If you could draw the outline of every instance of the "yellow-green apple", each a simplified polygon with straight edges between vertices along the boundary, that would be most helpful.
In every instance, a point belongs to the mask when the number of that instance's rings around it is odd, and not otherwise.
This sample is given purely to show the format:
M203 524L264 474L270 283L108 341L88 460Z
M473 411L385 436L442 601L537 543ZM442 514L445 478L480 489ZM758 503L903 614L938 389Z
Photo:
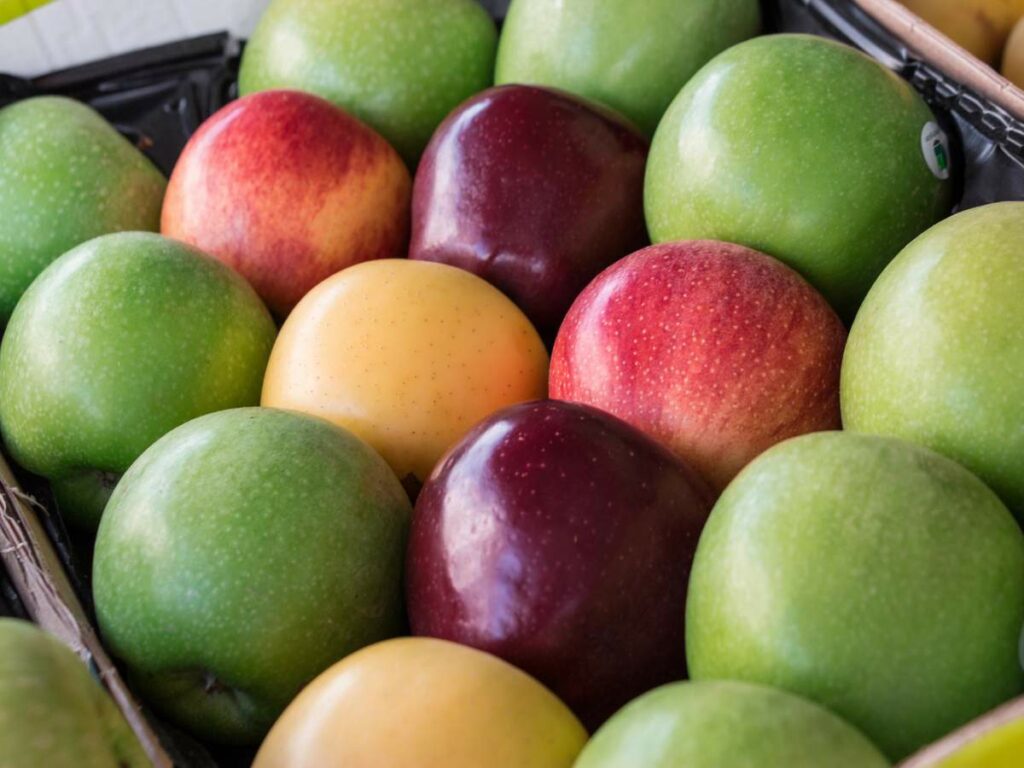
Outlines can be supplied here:
M667 449L621 420L583 405L541 400L504 409L475 427L439 464L417 499L406 567L406 598L413 632L459 642L495 654L536 677L569 705L589 728L595 728L629 700L658 685L685 677L684 618L688 575L697 541L713 499L703 481Z
M514 0L510 5L501 33L496 66L496 82L537 84L561 88L606 105L623 113L650 135L679 89L711 58L727 48L757 34L760 27L760 3L755 0L646 0L640 3L625 3L620 0Z
M27 622L3 618L0 623L0 764L7 768L144 768L151 765L138 741L114 703L75 654L55 638Z
M427 638L403 638L384 642L359 651L326 671L300 694L272 729L257 755L253 768L323 768L328 765L373 768L570 768L586 740L586 732L563 703L530 676L491 655L446 641Z
M551 361L550 385L551 397L589 404L620 417L666 444L721 490L744 465L768 447L784 439L808 432L839 427L839 370L846 333L840 321L821 296L797 274L777 260L742 246L712 241L691 241L651 246L618 262L593 281L575 302L558 334Z
M294 91L269 91L248 96L226 106L207 121L190 140L172 174L162 212L161 233L194 245L230 265L245 276L276 315L284 317L312 287L340 269L365 260L404 256L408 240L411 179L405 165L389 144L369 127L321 98Z
M765 686L733 681L680 682L659 688L630 703L597 732L584 749L574 768L794 768L887 768L891 764L860 732L826 709L799 696Z
M850 320L876 277L903 246L950 211L952 187L949 144L924 100L906 82L874 60L848 46L822 38L803 35L771 35L742 43L716 57L685 86L668 110L653 140L644 191L647 222L653 242L700 238L721 239L759 249L787 263L810 281L843 317Z
M975 720L918 753L902 764L901 768L1018 768L1024 751L1024 697L1020 697Z
M283 327L268 364L261 404L317 415L353 431L376 448L413 492L425 479L446 450L481 420L508 405L546 396L548 356L539 336L522 312L503 294L481 278L445 264L397 259L367 262L347 269L324 281L301 301Z
M686 618L688 668L693 679L737 679L777 686L821 703L862 730L893 760L898 760L1022 691L1024 681L1019 650L1024 613L1024 535L1000 499L972 473L937 452L891 438L833 432L797 437L767 451L742 472L719 499L702 534L691 575Z
M1020 519L1024 520L1024 290L1024 202L1005 202L965 211L937 225L909 245L886 270L871 290L853 325L842 369L841 394L844 425L850 430L895 436L926 445L964 464L995 489Z
M90 107L67 98L46 96L20 101L0 110L0 325L5 324L22 294L45 267L66 251L97 236L125 230L157 230L166 180L150 161Z
M492 84L497 35L493 20L475 0L272 0L244 51L239 82L242 95L269 89L289 88L307 91L326 98L375 128L396 148L412 168L436 127L457 104Z
M417 170L413 199L413 232L410 257L452 264L480 275L509 295L544 335L552 338L573 300L599 271L647 243L642 197L648 140L614 114L557 91L526 86L507 86L491 89L465 102L445 120L432 139Z
M258 402L263 375L276 332L271 316L248 284L228 267L188 246L148 233L118 233L91 240L59 258L32 284L15 311L0 346L0 426L7 449L22 467L51 479L62 512L73 524L95 528L117 477L154 441L180 424L202 414Z
M134 684L155 708L193 732L223 742L256 743L304 685L347 653L402 631L401 569L411 509L404 490L378 454L352 435L317 418L270 409L244 408L210 414L177 428L148 449L123 477L112 497L96 538L93 583L97 616L105 642L126 667Z

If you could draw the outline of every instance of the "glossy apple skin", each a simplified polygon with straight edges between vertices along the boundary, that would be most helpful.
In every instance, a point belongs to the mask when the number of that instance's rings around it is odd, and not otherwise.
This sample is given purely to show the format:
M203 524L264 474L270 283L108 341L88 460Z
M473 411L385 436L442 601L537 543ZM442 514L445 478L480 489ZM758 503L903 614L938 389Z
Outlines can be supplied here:
M546 397L548 356L540 337L523 313L497 289L471 273L443 264L398 259L373 261L351 267L323 282L301 301L283 327L268 362L261 404L316 415L354 432L378 450L411 491L424 481L445 451L481 420L510 404Z
M481 423L448 454L425 485L417 501L407 561L407 603L413 633L443 638L485 650L513 663L552 689L592 729L632 698L660 684L685 677L684 629L685 597L692 556L713 499L705 482L670 452L625 422L588 407L551 400L512 406Z
M267 91L236 100L211 117L190 140L172 174L162 212L161 233L193 245L225 262L243 275L278 317L285 317L299 299L323 279L348 266L371 259L403 257L408 240L411 179L397 153L375 131L321 98L293 91Z
M891 764L860 732L823 707L805 699L777 689L733 680L674 683L650 692L629 704L599 730L586 746L574 768L623 768L637 766L648 768L678 768L685 766L744 768L823 768L888 768Z
M0 621L0 720L3 724L3 736L0 740L0 764L8 768L146 768L152 765L120 711L80 658L59 640L26 621L2 617Z
M324 768L329 765L373 768L570 768L588 736L565 704L528 675L497 658L470 648L432 638L400 638L376 644L352 655L325 671L299 695L273 727L255 759L254 768Z
M703 532L692 570L687 607L687 655L692 679L736 679L776 686L819 702L863 731L894 762L1021 692L1024 679L1018 652L1024 615L1024 534L999 498L967 469L928 449L891 438L832 432L801 436L770 449L743 471L719 499Z
M525 86L492 88L464 103L448 117L432 138L417 170L413 198L413 233L409 257L446 263L466 269L488 280L512 298L544 335L552 337L574 298L603 268L647 243L642 197L648 141L618 117L561 92Z
M147 447L172 429L200 415L229 408L258 404L263 376L277 330L270 315L249 285L230 268L189 246L151 233L116 233L91 240L60 257L37 278L18 305L0 345L0 427L6 447L18 464L51 480L64 518L84 529L95 529L115 481Z
M646 0L641 3L625 3L620 0L513 0L503 24L496 65L496 83L526 83L560 88L611 107L630 118L649 136L653 134L662 115L682 87L712 56L758 33L760 25L760 4L755 0Z
M1024 268L1020 255L1024 246L1024 203L1006 202L970 209L940 223L909 245L881 276L856 317L843 363L841 391L844 426L853 431L889 435L920 443L951 457L979 475L998 493L1019 518L1024 521L1024 336Z
M238 77L242 95L270 89L298 89L324 97L372 126L396 148L410 168L414 168L433 131L456 105L492 84L497 35L493 18L474 0L275 0L270 3L246 47Z
M167 181L151 162L96 112L83 103L65 97L43 96L21 100L0 110L0 327L7 322L19 298L43 269L67 251L98 236L121 231L156 231L159 227L160 209Z
M550 390L553 398L589 404L620 417L667 445L721 490L747 462L775 443L795 435L839 427L839 371L846 331L822 297L791 269L768 256L737 245L708 241L692 241L651 246L622 260L601 274L576 300L557 336L551 363Z
M793 267L817 288L845 320L851 320L861 300L886 264L912 239L950 212L953 182L933 176L922 149L923 128L935 119L925 102L907 83L868 56L840 43L805 35L769 35L742 43L717 56L684 87L668 110L653 140L646 179L645 204L652 242L707 238L737 243L763 251Z
M93 581L97 618L106 646L122 661L137 689L154 708L193 733L223 743L257 744L298 691L331 664L364 646L398 634L404 626L401 574L411 508L403 489L379 455L353 435L319 419L271 409L245 408L219 412L189 422L158 441L130 468L114 491L96 538Z

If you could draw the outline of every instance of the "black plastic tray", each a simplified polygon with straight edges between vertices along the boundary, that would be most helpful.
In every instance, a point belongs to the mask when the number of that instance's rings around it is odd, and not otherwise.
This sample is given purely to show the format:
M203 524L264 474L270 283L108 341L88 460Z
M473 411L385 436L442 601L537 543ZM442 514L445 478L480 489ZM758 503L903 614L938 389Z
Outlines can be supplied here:
M167 174L190 136L205 119L237 95L237 74L242 42L226 34L214 34L119 56L29 80L0 74L0 106L37 94L60 94L90 103L147 154ZM953 141L957 210L998 200L1024 200L1024 124L990 101L977 96L914 56L906 46L849 0L763 0L766 32L807 32L847 42L865 51L912 83L932 107ZM47 509L44 522L87 608L91 605L88 583L88 545L70 538L61 523L45 482L24 474L20 479ZM168 735L167 746L178 764L187 768L212 765L241 766L251 762L252 751L213 749L215 763L186 739ZM0 573L0 615L26 616L22 604L7 580ZM500 21L510 0L479 0Z

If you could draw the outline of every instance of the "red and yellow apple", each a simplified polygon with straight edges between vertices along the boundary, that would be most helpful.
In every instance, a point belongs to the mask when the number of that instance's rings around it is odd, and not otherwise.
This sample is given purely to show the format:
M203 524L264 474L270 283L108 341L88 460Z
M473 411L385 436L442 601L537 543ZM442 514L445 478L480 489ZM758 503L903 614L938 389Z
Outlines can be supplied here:
M546 396L548 357L539 335L521 311L497 289L473 274L445 264L398 259L373 261L351 267L321 283L301 301L285 323L273 349L264 382L262 404L316 415L354 432L378 450L400 478L411 484L424 481L441 455L477 423L502 407Z
M713 241L689 241L653 246L629 256L602 273L577 299L563 323L554 347L550 378L551 397L585 403L616 415L665 443L721 490L752 458L779 441L804 433L839 428L839 373L846 332L840 320L820 295L794 271L769 256L741 246Z
M394 149L374 130L323 99L294 91L270 91L247 96L225 107L206 122L188 143L173 173L163 207L161 230L164 235L190 243L237 269L278 316L285 316L303 295L328 276L357 262L402 256L408 240L411 182L407 169Z
M298 696L273 727L256 757L254 768L323 768L331 766L373 768L570 768L587 739L586 732L565 705L531 677L494 656L446 641L423 638L401 638L365 648L326 670Z

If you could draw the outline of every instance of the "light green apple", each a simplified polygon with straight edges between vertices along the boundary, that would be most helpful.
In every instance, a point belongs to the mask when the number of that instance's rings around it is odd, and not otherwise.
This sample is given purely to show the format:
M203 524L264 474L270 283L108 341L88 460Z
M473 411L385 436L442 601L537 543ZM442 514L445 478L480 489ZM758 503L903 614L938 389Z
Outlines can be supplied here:
M802 768L887 768L890 764L861 733L824 708L798 696L764 686L734 681L679 682L653 690L627 705L597 731L576 762L574 768Z
M150 161L90 107L67 98L47 96L27 99L0 109L0 326L7 321L21 295L44 268L69 249L102 234L128 230L158 231L166 180Z
M280 88L308 91L327 99L369 124L390 142L413 169L436 127L459 103L492 84L497 35L493 20L475 0L272 0L244 52L239 80L241 94Z
M155 440L178 425L204 413L258 403L265 368L276 332L271 316L248 284L228 267L186 245L148 233L119 233L94 239L65 254L46 269L24 295L12 317L0 346L0 429L11 456L26 469L51 479L64 517L82 527L95 527L117 477Z
M138 741L114 703L75 654L58 640L32 624L19 620L4 618L0 620L0 765L10 768L144 768L151 765Z
M736 679L776 686L819 702L861 730L896 761L1019 693L1024 685L1019 648L1024 615L1024 534L999 498L968 470L931 450L891 438L833 432L808 435L780 443L756 459L730 484L714 508L700 540L690 580L686 620L688 665L693 679Z
M111 651L125 663L131 679L154 707L197 735L224 742L257 743L300 689L330 665L361 647L399 633L403 627L402 566L411 509L405 491L384 460L362 441L340 428L313 417L272 409L244 408L204 416L174 430L148 449L119 482L101 523L96 542L93 583L98 622Z
M844 425L850 430L895 436L925 445L962 463L986 481L1024 522L1024 258L1024 202L1005 202L965 211L935 226L910 244L888 267L868 295L852 327L842 369L841 396Z
M502 28L496 64L496 82L533 84L560 88L615 109L651 136L668 106L688 80L716 54L757 34L760 28L760 3L756 0L648 0L630 3L619 0L513 0Z
M741 43L715 58L688 83L669 108L653 139L645 185L645 211L653 242L690 239L717 239L749 246L776 257L804 275L848 321L880 272L902 247L949 211L952 191L947 143L924 100L905 82L866 55L840 43L806 35L772 35Z

